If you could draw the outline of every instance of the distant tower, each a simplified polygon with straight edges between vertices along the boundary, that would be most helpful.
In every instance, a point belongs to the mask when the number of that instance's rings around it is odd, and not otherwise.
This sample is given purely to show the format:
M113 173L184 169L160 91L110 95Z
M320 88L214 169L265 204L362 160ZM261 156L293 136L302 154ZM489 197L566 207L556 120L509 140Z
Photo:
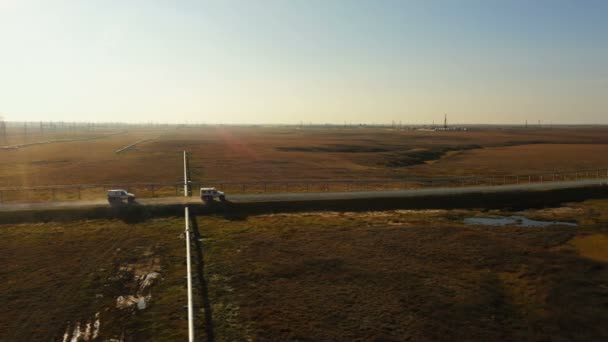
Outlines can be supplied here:
M447 130L447 114L444 114L444 130Z

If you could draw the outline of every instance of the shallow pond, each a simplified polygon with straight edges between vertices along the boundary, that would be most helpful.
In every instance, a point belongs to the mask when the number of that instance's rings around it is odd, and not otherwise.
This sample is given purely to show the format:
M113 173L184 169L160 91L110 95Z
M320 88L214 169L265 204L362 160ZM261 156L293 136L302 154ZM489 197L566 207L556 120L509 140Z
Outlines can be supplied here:
M510 225L510 226L533 227L542 227L558 225L567 226L577 226L577 224L572 222L552 221L542 221L529 219L525 217L521 216L502 216L500 217L472 217L464 219L465 224L478 225L501 226L505 226Z

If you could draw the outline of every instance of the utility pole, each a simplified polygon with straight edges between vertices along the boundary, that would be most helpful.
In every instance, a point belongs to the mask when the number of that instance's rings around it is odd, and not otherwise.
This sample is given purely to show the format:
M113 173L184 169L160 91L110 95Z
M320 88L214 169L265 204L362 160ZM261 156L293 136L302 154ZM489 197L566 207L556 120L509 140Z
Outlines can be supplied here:
M444 130L447 130L447 114L444 114Z

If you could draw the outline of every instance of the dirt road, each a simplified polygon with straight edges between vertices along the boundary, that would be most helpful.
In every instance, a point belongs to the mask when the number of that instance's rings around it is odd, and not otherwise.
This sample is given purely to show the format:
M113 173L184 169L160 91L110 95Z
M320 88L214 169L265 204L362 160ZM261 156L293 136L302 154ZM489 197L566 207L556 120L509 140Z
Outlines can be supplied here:
M336 200L361 199L398 198L405 198L450 195L457 195L481 193L495 193L519 191L561 189L595 186L608 186L608 179L590 180L521 184L490 186L450 187L445 187L403 190L379 191L339 192L284 193L262 194L227 194L228 200L235 203L270 202L297 201ZM0 204L0 211L41 210L79 208L91 208L109 206L106 200L100 199L96 200L55 202L26 203L10 204ZM140 199L136 202L140 205L166 205L200 203L200 199L196 197L167 197L165 198L152 198Z

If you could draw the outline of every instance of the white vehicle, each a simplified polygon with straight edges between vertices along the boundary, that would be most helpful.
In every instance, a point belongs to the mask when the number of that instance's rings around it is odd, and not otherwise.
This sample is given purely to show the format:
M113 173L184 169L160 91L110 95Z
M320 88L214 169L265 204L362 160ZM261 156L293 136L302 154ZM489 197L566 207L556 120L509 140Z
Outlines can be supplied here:
M117 203L121 203L125 200L130 204L134 202L135 200L135 195L130 193L125 190L121 189L117 189L115 190L108 190L107 194L108 202L111 204Z
M200 195L201 199L205 202L209 202L214 200L215 198L219 198L220 201L225 201L225 196L224 192L218 191L217 189L213 188L200 188Z

